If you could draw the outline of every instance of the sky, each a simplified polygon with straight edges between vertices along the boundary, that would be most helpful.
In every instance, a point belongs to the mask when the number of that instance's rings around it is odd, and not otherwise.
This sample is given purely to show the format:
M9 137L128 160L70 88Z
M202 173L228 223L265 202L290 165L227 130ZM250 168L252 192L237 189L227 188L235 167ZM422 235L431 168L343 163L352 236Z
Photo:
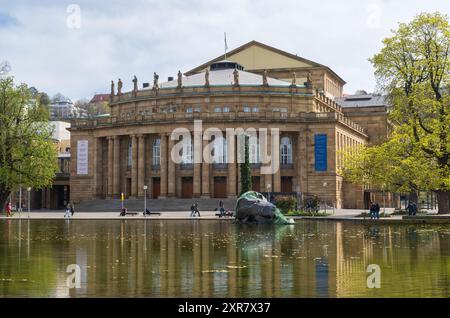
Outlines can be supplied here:
M132 79L135 74L141 87L142 82L153 82L153 72L157 72L162 80L176 75L179 70L185 72L224 53L224 32L226 32L229 51L250 41L255 40L328 66L343 78L347 83L344 88L344 93L353 93L360 88L370 92L377 90L372 68L368 60L382 48L382 39L390 35L390 30L395 29L399 22L407 22L421 12L439 12L450 15L450 0L331 0L315 1L307 0L164 0L156 1L132 0L128 1L100 0L96 1L0 0L0 61L8 61L12 67L10 73L17 83L22 82L47 93L51 96L59 92L75 100L85 98L89 99L96 93L109 93L111 79L122 78L125 91L132 89Z

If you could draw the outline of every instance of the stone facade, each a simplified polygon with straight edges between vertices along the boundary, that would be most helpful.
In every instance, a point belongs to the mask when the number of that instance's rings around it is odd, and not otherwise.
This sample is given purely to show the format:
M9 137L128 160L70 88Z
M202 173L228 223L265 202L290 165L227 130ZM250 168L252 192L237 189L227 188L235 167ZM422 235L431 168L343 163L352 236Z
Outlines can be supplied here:
M143 187L147 184L149 197L167 198L176 197L236 197L240 190L239 169L235 155L232 161L210 163L193 161L179 163L173 162L171 153L178 141L170 137L175 129L185 129L192 133L191 138L204 147L212 142L205 137L207 131L214 128L226 133L227 129L279 129L279 136L275 143L270 137L267 144L280 144L280 169L271 174L262 174L264 163L251 164L255 190L277 192L300 192L306 195L316 195L336 207L363 208L363 187L346 184L338 173L340 163L339 150L348 147L356 150L359 145L368 144L373 137L359 123L367 123L358 116L355 121L331 97L341 94L344 82L327 67L305 64L302 71L301 66L265 68L269 77L269 85L264 85L261 71L250 72L239 71L239 84L233 83L232 70L211 71L206 75L212 84L179 86L177 81L165 83L157 87L111 95L110 106L110 116L89 120L73 120L71 128L71 201L76 202L99 198L120 198L121 193L130 198L144 197ZM88 141L87 174L79 175L77 149L78 141ZM190 76L180 79L190 84L204 74L206 65L188 72ZM226 153L236 152L237 137L227 138ZM296 86L282 79L293 72L298 72L299 77ZM201 120L202 130L200 135L194 133L194 122ZM312 78L312 85L302 81L302 76ZM380 134L380 130L373 130L373 134ZM332 84L327 84L327 78L332 79ZM271 146L268 154L275 153ZM216 83L224 78L222 85Z

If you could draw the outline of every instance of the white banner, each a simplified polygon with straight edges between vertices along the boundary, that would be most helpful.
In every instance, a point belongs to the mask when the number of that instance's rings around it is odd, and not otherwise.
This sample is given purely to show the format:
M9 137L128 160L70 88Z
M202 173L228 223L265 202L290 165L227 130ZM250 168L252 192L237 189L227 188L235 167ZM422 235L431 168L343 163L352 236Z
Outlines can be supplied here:
M88 173L88 140L78 140L77 145L77 174L80 175L87 175Z

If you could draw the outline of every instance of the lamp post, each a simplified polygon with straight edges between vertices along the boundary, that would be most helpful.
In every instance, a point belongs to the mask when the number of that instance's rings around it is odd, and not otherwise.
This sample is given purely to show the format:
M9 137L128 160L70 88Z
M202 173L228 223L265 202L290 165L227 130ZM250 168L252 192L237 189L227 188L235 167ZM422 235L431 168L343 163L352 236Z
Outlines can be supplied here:
M19 213L19 217L21 217L22 207L22 186L20 183L19 194L19 210L18 208Z
M144 215L146 218L147 204L147 192L148 186L146 185L143 186L144 192Z
M29 187L27 188L28 200L28 219L30 216L30 197L31 187Z
M326 196L326 192L327 182L323 182L323 186L325 190L324 190L325 206L325 215L327 212L327 205Z
M268 201L271 202L270 189L271 191L271 185L269 182L266 186L268 194Z

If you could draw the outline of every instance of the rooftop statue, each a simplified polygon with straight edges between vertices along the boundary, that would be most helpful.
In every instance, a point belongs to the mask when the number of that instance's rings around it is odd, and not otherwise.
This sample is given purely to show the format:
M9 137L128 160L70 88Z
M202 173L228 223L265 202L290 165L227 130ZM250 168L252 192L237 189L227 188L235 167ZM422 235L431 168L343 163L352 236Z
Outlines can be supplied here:
M292 74L292 81L291 86L296 86L296 74L294 71Z
M154 72L154 78L153 85L153 89L158 89L159 87L158 81L159 79L159 75Z
M237 69L235 68L233 72L234 78L234 86L239 86L239 73Z
M306 82L307 87L312 87L312 76L310 72L308 72L307 77L307 84Z
M122 95L122 90L123 84L121 79L119 78L118 80L118 84L117 95Z
M133 81L133 85L134 89L133 89L136 93L138 90L138 83L137 83L138 81L136 76L134 76Z
M178 72L178 79L177 79L178 81L177 88L181 88L182 86L182 74L180 70Z
M267 70L264 70L263 75L263 86L269 86L267 78Z
M208 87L209 87L210 84L209 79L209 70L207 69L205 73L205 86Z
M115 93L114 88L115 90L115 85L113 80L111 80L111 91L110 95L113 96L114 96Z

